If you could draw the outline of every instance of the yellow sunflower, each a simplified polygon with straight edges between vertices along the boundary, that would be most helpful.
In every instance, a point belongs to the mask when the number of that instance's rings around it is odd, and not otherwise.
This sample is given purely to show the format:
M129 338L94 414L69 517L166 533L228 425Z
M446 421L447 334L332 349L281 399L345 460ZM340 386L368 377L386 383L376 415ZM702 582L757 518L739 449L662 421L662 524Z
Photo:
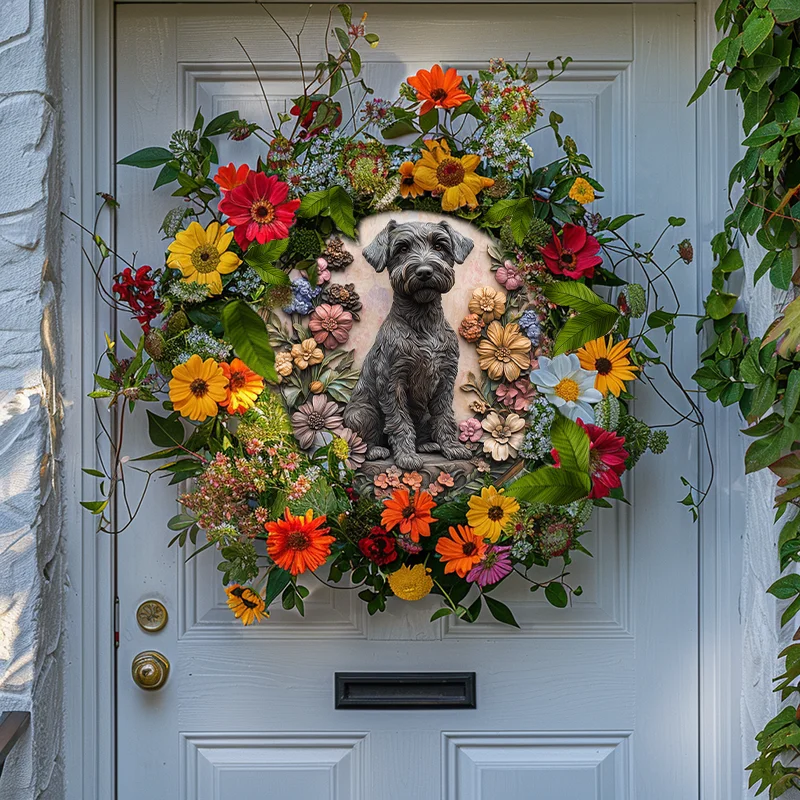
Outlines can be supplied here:
M166 264L171 268L181 270L184 282L194 282L208 285L211 294L220 294L222 290L221 275L233 272L241 263L241 259L234 253L228 250L233 238L233 232L228 230L228 226L212 221L205 229L195 220L185 230L179 232L168 248L169 254Z
M617 398L625 388L624 381L636 379L639 367L632 364L628 356L631 351L629 346L630 339L626 339L614 344L611 335L607 340L603 337L587 343L576 352L582 369L598 371L594 387L604 395L610 392Z
M519 510L520 506L516 500L503 494L504 490L498 490L493 486L482 488L480 495L472 495L468 502L467 520L477 536L496 542L500 537L502 531L510 522L514 514Z
M220 365L212 357L203 361L199 355L194 354L185 363L177 365L172 371L172 379L169 383L169 395L174 407L181 415L197 421L203 421L210 416L215 416L218 412L218 403L225 401L228 396L228 382Z
M410 567L403 565L397 570L388 575L387 579L394 594L400 599L408 601L417 601L428 595L433 587L433 581L428 574L430 570L426 568L424 564L418 564Z
M227 604L236 617L246 626L256 621L260 622L263 617L269 617L269 613L265 609L265 602L259 593L249 587L234 584L226 588Z
M577 177L569 191L569 197L582 205L592 203L595 199L595 191L591 184L583 177Z
M414 177L417 185L427 191L431 191L442 197L442 210L453 211L465 205L473 208L478 205L477 195L485 188L493 185L495 180L478 175L475 171L481 162L478 155L470 154L459 157L452 156L447 141L443 139L439 142L432 140L425 140L426 151L422 152L421 158L415 164Z
M406 161L400 165L399 170L400 179L399 192L403 198L414 198L424 195L424 190L417 182L414 162Z

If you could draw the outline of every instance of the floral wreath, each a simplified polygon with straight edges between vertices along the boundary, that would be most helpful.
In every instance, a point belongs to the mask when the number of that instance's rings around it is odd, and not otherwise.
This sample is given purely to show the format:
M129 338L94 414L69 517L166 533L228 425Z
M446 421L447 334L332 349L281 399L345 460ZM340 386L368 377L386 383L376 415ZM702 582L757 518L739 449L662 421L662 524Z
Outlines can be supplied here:
M624 499L621 477L648 451L661 453L668 435L632 415L633 389L658 368L678 383L649 336L658 327L669 337L680 314L659 306L658 284L675 264L692 261L691 243L682 241L667 266L656 266L652 249L629 243L620 231L634 215L608 218L588 210L603 191L574 140L560 133L561 116L551 111L545 125L537 90L563 73L571 59L552 61L543 80L534 67L493 60L475 78L435 65L408 78L393 101L376 99L361 78L360 44L378 46L378 38L340 4L344 27L332 27L333 53L317 67L287 113L270 114L271 130L229 111L206 123L199 111L192 129L175 132L167 148L148 147L123 159L120 164L160 170L154 189L173 185L182 204L166 215L161 230L169 242L163 266L127 265L101 293L113 306L130 310L142 329L138 342L120 331L126 357L108 337L108 374L97 374L93 399L108 400L115 413L110 462L85 471L101 479L100 499L83 502L105 531L123 531L137 513L125 493L124 418L140 403L163 401L166 415L147 410L149 435L157 451L142 458L164 460L147 475L167 474L173 484L192 481L180 500L185 510L167 523L177 543L221 550L219 567L231 611L246 625L263 619L274 602L303 613L309 590L297 578L309 572L321 582L356 590L371 614L384 610L389 596L416 602L432 592L443 600L431 619L452 615L473 623L485 606L498 621L516 625L513 613L491 592L514 573L560 608L582 589L567 582L573 552L590 553L580 542L592 510ZM430 479L392 466L364 480L366 444L344 424L342 412L359 377L347 342L365 307L348 275L358 222L378 212L406 210L455 215L491 236L488 285L475 287L457 331L466 346L474 346L481 371L463 384L473 416L460 422L459 438L475 455L463 476L442 471ZM225 135L236 141L257 137L265 151L256 164L220 164L213 138ZM563 154L551 164L538 164L527 139L549 129ZM91 230L99 256L91 262L97 273L113 251ZM107 511L113 498L127 513L127 523L115 528ZM543 580L528 573L559 560L556 575ZM699 424L699 411L684 391L690 409L682 418ZM634 267L641 270L642 284L624 280ZM113 212L118 201L103 194L103 204ZM683 503L695 509L692 488ZM665 231L684 222L672 217Z

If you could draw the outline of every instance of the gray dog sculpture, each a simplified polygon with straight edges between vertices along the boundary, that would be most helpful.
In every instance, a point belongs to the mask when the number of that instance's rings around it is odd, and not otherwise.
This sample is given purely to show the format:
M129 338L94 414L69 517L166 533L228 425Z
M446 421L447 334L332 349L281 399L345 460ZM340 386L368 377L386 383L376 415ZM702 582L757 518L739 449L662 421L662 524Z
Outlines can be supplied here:
M378 273L387 269L394 295L392 307L364 361L359 379L344 413L345 424L361 436L368 445L367 460L381 460L393 456L395 464L403 470L419 470L424 465L420 453L440 453L445 459L470 459L471 451L458 442L458 430L453 411L454 386L458 367L459 346L456 334L445 318L441 297L453 288L455 281L454 265L463 263L474 246L473 241L452 229L448 223L411 222L401 223L392 220L363 251L364 258Z

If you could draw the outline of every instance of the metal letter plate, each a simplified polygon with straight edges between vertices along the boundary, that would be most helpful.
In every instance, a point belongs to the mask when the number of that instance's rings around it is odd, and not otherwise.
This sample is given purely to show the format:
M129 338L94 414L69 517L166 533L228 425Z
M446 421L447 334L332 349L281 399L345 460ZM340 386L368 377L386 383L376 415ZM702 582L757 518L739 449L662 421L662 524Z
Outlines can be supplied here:
M335 673L335 709L476 709L476 676L474 672L446 672L424 673L375 672L371 673Z

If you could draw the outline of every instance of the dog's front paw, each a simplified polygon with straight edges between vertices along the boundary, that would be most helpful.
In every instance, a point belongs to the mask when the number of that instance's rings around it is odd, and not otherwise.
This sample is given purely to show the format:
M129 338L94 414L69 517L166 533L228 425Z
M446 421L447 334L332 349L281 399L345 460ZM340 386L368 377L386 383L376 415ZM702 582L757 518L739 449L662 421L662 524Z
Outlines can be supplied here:
M417 450L424 453L435 453L440 451L440 447L437 443L433 442L427 442L422 444L418 445Z
M395 455L395 465L406 471L414 471L422 469L424 461L417 453L400 453Z
M372 461L388 459L391 454L388 448L377 446L373 446L367 451L366 460Z
M445 458L457 460L468 460L472 458L473 454L467 447L460 445L454 444L452 445L446 445L441 447L441 453Z

